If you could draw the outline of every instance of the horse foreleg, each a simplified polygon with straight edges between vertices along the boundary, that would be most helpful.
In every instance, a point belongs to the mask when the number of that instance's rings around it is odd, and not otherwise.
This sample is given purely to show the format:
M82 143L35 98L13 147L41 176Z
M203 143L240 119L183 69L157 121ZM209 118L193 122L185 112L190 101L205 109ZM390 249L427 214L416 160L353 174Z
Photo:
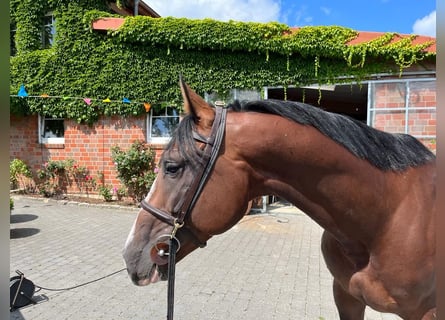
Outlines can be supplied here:
M343 289L343 288L334 278L333 284L333 288L334 300L339 313L340 320L357 320L364 319L365 304L358 300Z
M341 320L363 320L366 305L346 291L340 282L347 284L350 278L355 271L356 267L349 258L345 256L344 249L342 249L341 244L329 233L325 231L322 236L321 249L327 266L334 278L333 287L334 300Z

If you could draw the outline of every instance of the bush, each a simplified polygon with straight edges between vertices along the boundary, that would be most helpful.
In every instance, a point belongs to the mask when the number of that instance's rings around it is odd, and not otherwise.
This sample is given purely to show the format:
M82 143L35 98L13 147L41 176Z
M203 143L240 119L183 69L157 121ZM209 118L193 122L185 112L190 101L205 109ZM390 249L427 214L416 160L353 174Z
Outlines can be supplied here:
M74 160L69 159L67 160L61 160L55 161L51 160L45 163L42 169L37 170L37 178L39 179L37 187L42 195L49 197L60 194L64 193L67 185L69 184L69 173L74 164Z
M104 200L108 202L112 200L112 188L108 186L102 185L101 184L98 188L99 195L101 195L104 199Z
M149 148L147 144L143 141L135 140L128 151L123 151L117 146L111 147L112 157L118 173L118 177L128 190L128 195L135 201L140 202L146 195L150 189L156 175L154 171L155 167L154 161L155 157L155 152Z
M32 174L29 168L23 160L18 159L14 159L10 161L10 180L11 188L14 189L21 187L26 189L27 185L23 182L24 178L32 179Z
M121 200L125 197L127 196L127 190L125 186L120 186L119 188L115 187L113 187L113 194L116 196L117 200Z
M74 163L73 164L69 169L69 172L70 176L76 185L81 194L85 193L86 194L88 195L92 190L94 190L95 185L95 181L91 175L90 175L89 171L85 166L81 166Z

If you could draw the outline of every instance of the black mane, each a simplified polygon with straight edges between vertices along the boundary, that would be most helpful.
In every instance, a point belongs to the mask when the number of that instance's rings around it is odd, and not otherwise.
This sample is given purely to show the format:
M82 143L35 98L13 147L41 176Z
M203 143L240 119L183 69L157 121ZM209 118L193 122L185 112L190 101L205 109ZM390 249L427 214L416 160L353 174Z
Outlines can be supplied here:
M241 103L237 101L231 105L232 109L241 112L246 112L251 111L279 115L304 125L309 125L314 127L322 133L343 146L357 157L366 160L376 167L382 170L402 171L408 168L423 165L435 159L435 155L419 141L415 138L406 134L392 134L378 130L351 118L341 115L327 112L313 106L304 103L276 100L261 100Z
M301 124L313 126L325 135L343 146L358 158L366 160L379 169L386 171L402 171L408 168L422 165L434 160L436 156L414 137L404 134L391 134L373 128L361 122L345 116L327 112L307 104L296 102L276 100L260 100L256 101L242 102L236 101L228 107L237 112L258 112L272 114L281 116ZM173 146L177 147L183 158L190 163L193 168L204 165L201 151L196 146L192 133L194 126L193 118L189 115L181 120L166 149L170 150Z

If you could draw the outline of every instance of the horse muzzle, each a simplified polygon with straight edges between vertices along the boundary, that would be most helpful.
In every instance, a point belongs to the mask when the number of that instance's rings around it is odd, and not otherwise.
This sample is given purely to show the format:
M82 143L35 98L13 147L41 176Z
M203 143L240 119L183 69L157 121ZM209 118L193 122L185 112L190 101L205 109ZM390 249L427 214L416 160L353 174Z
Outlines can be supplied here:
M131 279L134 284L140 286L144 286L155 283L162 280L168 280L168 270L169 256L171 255L170 248L170 244L172 240L176 242L176 249L174 253L175 254L179 251L180 247L180 241L176 237L169 235L162 235L157 238L155 243L151 249L149 255L150 260L148 264L152 264L149 270L143 274L136 272L130 272Z
M158 266L157 264L153 264L148 274L141 277L136 273L131 274L130 276L133 283L138 286L146 286L150 284L153 284L159 281L168 279L167 272L167 268L164 264L164 266Z

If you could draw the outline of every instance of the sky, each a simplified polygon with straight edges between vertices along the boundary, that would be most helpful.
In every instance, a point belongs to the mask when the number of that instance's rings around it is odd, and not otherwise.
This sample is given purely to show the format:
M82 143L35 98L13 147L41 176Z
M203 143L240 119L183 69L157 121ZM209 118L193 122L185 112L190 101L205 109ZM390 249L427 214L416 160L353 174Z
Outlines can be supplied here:
M223 21L234 20L240 21L265 22L278 21L291 27L314 26L328 26L333 25L345 27L360 31L394 32L402 34L416 34L436 37L436 0L369 0L365 1L357 0L304 0L300 1L284 0L155 0L144 0L145 3L163 17L169 16L196 19L210 18Z

